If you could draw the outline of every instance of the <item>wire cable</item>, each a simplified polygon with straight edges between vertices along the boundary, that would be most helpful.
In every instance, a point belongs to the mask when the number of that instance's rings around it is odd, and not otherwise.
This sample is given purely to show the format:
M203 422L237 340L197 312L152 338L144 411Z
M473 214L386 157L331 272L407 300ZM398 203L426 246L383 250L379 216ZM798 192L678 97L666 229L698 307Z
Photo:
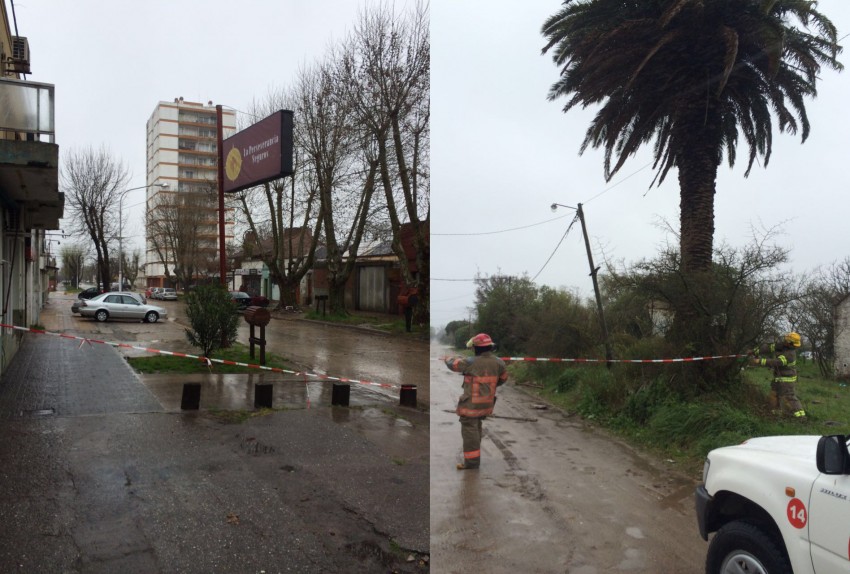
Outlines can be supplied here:
M563 241L567 236L575 223L579 219L577 214L576 214L562 237L556 246L552 253L537 274L532 278L532 282L535 281L540 274L547 266L561 245Z
M458 282L474 282L478 280L474 278L472 279L447 279L433 278L428 279L431 281Z
M466 236L489 235L497 234L526 229L568 217L569 216L565 215L551 219L528 225L514 228L496 231L469 233L432 233L431 236Z
M583 203L585 204L590 202L606 193L632 177L645 169L651 165L651 162L645 165L616 183L605 189L600 192Z

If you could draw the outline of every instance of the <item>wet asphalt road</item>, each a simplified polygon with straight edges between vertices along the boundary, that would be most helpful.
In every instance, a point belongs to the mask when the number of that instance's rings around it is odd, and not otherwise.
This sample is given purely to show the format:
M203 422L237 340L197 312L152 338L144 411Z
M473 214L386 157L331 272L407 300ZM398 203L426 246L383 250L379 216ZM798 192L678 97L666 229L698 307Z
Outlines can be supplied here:
M539 401L509 384L500 388L495 414L534 421L489 418L485 420L481 470L457 472L454 465L463 459L458 416L445 410L453 410L461 392L460 375L450 372L437 357L450 353L447 347L431 345L431 572L464 573L473 562L477 571L493 574L522 572L548 574L659 573L702 574L707 545L699 536L694 511L693 495L696 482L640 454L582 422L554 410L535 410Z
M401 407L390 397L352 392L352 408L329 407L324 385L316 384L307 392L280 384L285 405L272 413L236 419L221 417L203 403L200 411L180 411L173 399L185 381L180 377L153 383L133 374L114 347L89 344L31 333L0 383L0 503L0 572L148 573L169 572L420 572L428 570L417 558L428 555L428 483L429 413ZM149 346L179 346L182 329L174 320L152 325L132 322L97 323L70 316L70 299L52 296L43 321L48 330ZM214 400L250 398L250 375L238 381L205 381L205 394Z
M388 398L398 399L398 386L405 384L417 385L417 399L421 408L427 409L429 402L429 374L427 362L427 342L408 336L390 336L373 330L336 326L301 320L302 314L285 314L274 318L266 328L267 352L284 357L300 369L319 374L391 385L397 388L390 389L369 385L356 385L352 390L361 393L376 393ZM150 325L133 322L111 322L101 325L92 319L83 319L70 313L70 308L75 296L53 293L50 301L60 312L63 329L85 332L93 336L106 338L113 336L118 338L108 340L164 350L197 354L197 350L187 344L183 330L189 326L183 302L150 300L151 304L167 308L169 320ZM249 344L250 326L240 319L237 340L245 345ZM124 355L145 355L143 351L121 350ZM254 331L259 337L259 327Z

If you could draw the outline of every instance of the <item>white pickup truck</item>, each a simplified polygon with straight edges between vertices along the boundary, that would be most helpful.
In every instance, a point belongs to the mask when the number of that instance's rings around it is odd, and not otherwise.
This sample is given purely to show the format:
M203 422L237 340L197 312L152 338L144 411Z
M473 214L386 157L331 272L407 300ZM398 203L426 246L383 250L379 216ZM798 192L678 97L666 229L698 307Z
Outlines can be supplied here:
M782 436L753 438L740 445L718 448L708 454L703 473L703 483L696 490L696 510L700 534L707 541L709 533L716 532L709 545L705 574L850 574L850 435L827 436Z

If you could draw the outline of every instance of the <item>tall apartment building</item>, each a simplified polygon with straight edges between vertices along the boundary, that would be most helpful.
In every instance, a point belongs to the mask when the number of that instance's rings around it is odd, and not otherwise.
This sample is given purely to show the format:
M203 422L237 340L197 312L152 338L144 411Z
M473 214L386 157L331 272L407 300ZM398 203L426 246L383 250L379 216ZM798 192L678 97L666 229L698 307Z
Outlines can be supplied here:
M185 101L182 97L169 102L160 101L147 122L147 183L146 264L147 286L166 286L167 275L175 276L174 269L193 267L193 277L200 278L218 274L217 134L216 108L211 101L206 104ZM236 132L236 117L233 111L223 110L222 118L224 139ZM228 242L233 236L233 209L225 209L225 237Z

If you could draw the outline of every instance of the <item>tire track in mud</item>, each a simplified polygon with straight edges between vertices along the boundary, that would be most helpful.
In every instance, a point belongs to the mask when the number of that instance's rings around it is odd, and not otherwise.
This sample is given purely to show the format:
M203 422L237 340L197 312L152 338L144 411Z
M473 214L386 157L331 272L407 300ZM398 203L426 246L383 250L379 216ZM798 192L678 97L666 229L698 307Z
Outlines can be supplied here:
M544 489L536 477L531 475L523 469L519 460L507 444L497 437L494 432L485 428L484 433L498 448L512 473L520 482L521 495L540 503L543 510L558 527L568 531L569 525L553 506L550 502Z

